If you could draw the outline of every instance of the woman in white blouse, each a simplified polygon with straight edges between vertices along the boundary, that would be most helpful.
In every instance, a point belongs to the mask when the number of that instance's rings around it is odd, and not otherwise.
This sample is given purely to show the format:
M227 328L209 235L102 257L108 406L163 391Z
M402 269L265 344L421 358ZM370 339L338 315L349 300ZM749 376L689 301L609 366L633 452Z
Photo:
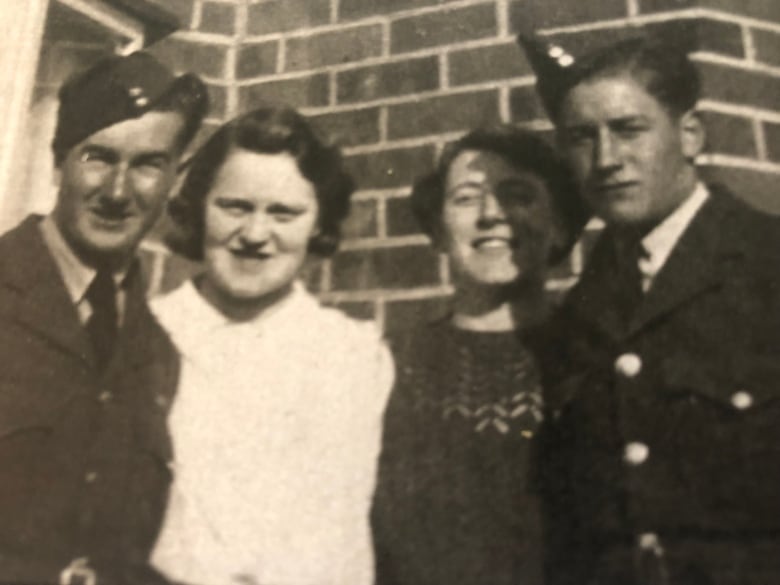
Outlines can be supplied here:
M191 259L204 261L205 270L200 276L152 303L154 312L179 349L183 362L182 379L170 421L175 453L174 479L168 512L153 557L154 564L173 581L202 585L244 584L273 585L369 585L374 581L368 517L380 440L381 417L393 377L391 359L373 325L352 320L336 310L321 307L297 279L309 253L325 257L337 248L340 224L347 213L354 184L344 171L337 151L320 143L303 117L287 108L263 108L244 115L219 129L197 153L179 196L171 202L170 213L184 235L171 246Z

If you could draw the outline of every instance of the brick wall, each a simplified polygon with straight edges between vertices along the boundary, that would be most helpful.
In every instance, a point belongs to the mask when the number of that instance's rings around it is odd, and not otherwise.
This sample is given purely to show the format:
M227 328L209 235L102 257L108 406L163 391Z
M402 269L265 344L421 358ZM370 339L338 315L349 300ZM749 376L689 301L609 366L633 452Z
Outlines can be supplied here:
M767 0L460 0L178 0L165 5L175 5L187 27L155 48L159 55L177 67L197 70L208 80L216 106L210 121L214 123L266 101L286 101L310 116L329 138L342 146L359 185L340 254L310 270L307 279L324 299L362 317L378 319L391 329L439 310L450 291L448 267L419 232L405 204L412 177L429 169L444 144L473 126L498 120L513 121L544 132L550 129L534 92L531 70L513 41L517 30L536 28L574 47L615 39L638 27L655 28L687 39L704 76L705 98L701 104L710 132L708 151L700 160L705 174L726 180L757 206L780 212L780 197L775 184L780 175L780 2ZM148 260L154 290L170 288L189 270L152 243ZM569 287L582 264L582 244L567 262L555 269L549 285L552 292Z

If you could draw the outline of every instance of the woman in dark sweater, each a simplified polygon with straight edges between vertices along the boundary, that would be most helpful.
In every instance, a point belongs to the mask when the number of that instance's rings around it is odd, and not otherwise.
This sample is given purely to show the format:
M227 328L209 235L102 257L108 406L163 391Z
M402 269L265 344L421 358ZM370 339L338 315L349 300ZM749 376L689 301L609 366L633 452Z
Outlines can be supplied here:
M542 581L542 532L540 504L531 470L535 436L542 419L542 396L536 359L530 348L534 331L546 314L544 284L548 266L566 256L585 219L561 165L548 145L531 133L508 126L474 130L446 149L436 171L416 182L411 197L413 209L436 247L449 258L454 288L452 314L446 319L409 330L391 339L397 365L397 380L386 412L382 453L372 518L376 551L378 585L539 585Z

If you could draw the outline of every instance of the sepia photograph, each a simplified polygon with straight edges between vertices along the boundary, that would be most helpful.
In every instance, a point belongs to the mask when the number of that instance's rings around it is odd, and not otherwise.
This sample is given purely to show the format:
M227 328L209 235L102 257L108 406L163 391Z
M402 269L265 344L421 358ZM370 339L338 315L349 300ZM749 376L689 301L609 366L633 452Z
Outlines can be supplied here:
M780 0L2 0L0 7L0 391L0 585L780 585Z

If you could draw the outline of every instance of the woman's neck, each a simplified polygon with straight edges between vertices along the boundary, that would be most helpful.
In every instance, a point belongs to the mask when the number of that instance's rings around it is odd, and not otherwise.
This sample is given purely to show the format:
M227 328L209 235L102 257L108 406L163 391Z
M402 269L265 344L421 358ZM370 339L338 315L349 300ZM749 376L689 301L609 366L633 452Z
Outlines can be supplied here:
M514 285L495 286L475 285L458 286L454 298L454 312L452 321L456 328L475 331L496 332L524 329L537 323L543 319L546 313L546 301L543 286L519 283Z
M290 295L293 290L293 283L287 286L258 298L243 299L231 296L216 286L207 278L195 279L195 286L205 300L232 322L245 322L255 320L268 313L273 312L273 308Z

